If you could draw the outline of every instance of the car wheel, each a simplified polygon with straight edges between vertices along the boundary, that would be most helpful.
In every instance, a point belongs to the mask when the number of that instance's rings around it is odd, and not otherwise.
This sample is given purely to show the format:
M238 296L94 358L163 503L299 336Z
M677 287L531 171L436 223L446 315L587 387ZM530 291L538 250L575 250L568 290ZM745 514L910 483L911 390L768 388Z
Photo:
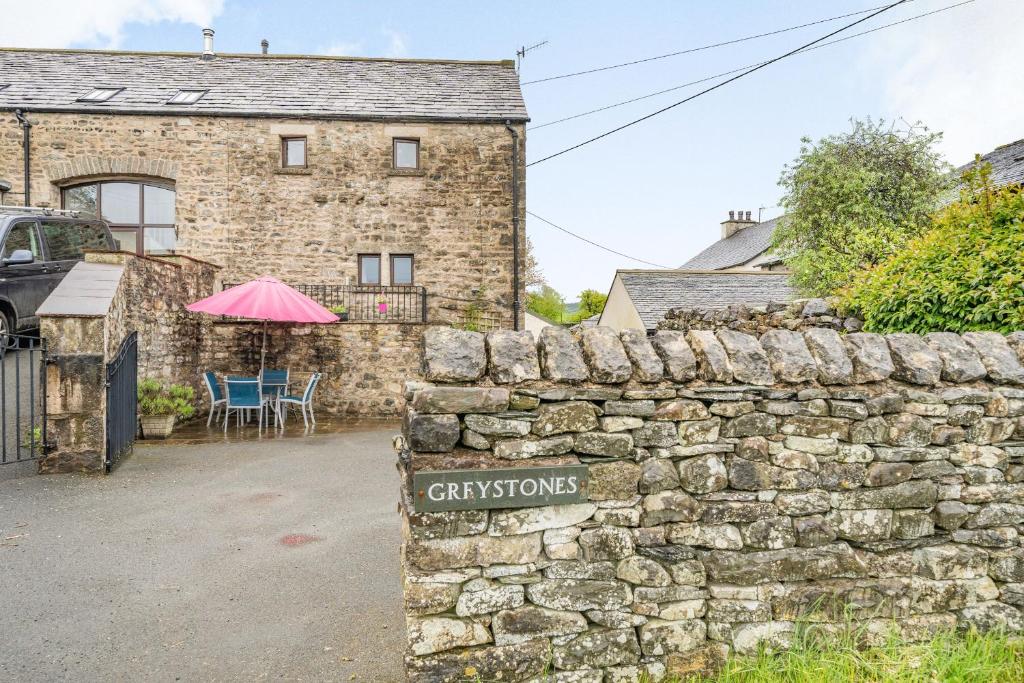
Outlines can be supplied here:
M4 351L12 347L14 340L12 336L13 330L13 326L8 315L1 310L0 311L0 355Z

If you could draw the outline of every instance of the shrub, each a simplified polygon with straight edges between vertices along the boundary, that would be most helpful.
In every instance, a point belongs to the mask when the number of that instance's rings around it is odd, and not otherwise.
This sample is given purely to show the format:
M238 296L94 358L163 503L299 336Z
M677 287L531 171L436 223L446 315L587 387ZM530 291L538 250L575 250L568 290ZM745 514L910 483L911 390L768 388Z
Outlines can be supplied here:
M190 387L179 385L173 385L165 386L155 379L146 379L138 383L138 406L140 414L144 416L159 416L174 415L183 419L191 417L194 413L194 390Z
M1004 332L1024 329L1024 196L1019 187L994 188L989 181L989 167L983 167L966 173L961 198L936 215L931 229L875 268L859 274L841 294L841 305L863 318L867 330L878 332L910 332L990 330Z

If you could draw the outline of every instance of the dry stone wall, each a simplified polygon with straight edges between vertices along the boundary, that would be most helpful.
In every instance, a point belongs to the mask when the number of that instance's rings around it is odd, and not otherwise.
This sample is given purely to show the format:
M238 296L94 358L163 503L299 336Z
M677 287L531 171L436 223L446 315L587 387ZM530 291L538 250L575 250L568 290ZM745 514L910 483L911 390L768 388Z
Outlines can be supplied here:
M868 641L882 640L893 627L909 641L955 627L1024 629L1024 364L1024 334L840 335L832 329L771 330L758 338L733 330L618 334L606 328L587 329L578 343L564 329L546 328L536 344L528 332L473 333L433 327L424 335L424 381L409 382L403 434L397 441L402 482L404 596L409 638L407 669L411 682L482 680L616 683L712 669L730 652L753 653L761 644L785 648L801 619L837 631L848 616L862 623ZM414 475L421 472L574 464L588 467L587 500L569 505L416 513Z
M759 335L773 328L793 330L821 327L847 332L857 332L863 329L863 321L853 316L844 315L825 299L816 298L781 302L772 302L759 306L748 306L744 304L735 304L723 309L691 308L671 308L657 325L659 329L686 331L693 329L729 329Z

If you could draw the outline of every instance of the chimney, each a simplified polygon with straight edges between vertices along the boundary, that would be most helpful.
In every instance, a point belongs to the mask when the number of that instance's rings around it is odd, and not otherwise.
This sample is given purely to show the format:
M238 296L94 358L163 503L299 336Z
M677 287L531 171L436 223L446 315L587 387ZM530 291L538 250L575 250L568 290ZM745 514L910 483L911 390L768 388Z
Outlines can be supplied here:
M213 59L215 55L213 48L213 44L214 30L211 28L205 28L202 30L203 38L203 49L202 58L206 60Z
M262 39L260 45L261 43L261 51L264 55L268 54L269 46L269 41L266 39Z
M731 211L728 212L728 220L721 222L721 238L724 239L730 237L739 231L757 223L751 219L751 211Z

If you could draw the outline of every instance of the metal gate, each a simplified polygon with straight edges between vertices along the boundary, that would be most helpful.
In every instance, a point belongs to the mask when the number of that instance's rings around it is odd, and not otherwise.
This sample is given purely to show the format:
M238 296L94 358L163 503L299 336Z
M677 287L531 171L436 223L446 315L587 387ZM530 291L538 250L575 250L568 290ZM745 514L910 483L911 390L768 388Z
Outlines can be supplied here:
M106 438L105 469L109 473L124 456L131 453L138 429L137 406L137 332L132 332L122 342L115 357L106 366Z
M0 465L34 460L45 453L46 435L46 398L45 365L47 359L46 340L35 337L0 334Z

